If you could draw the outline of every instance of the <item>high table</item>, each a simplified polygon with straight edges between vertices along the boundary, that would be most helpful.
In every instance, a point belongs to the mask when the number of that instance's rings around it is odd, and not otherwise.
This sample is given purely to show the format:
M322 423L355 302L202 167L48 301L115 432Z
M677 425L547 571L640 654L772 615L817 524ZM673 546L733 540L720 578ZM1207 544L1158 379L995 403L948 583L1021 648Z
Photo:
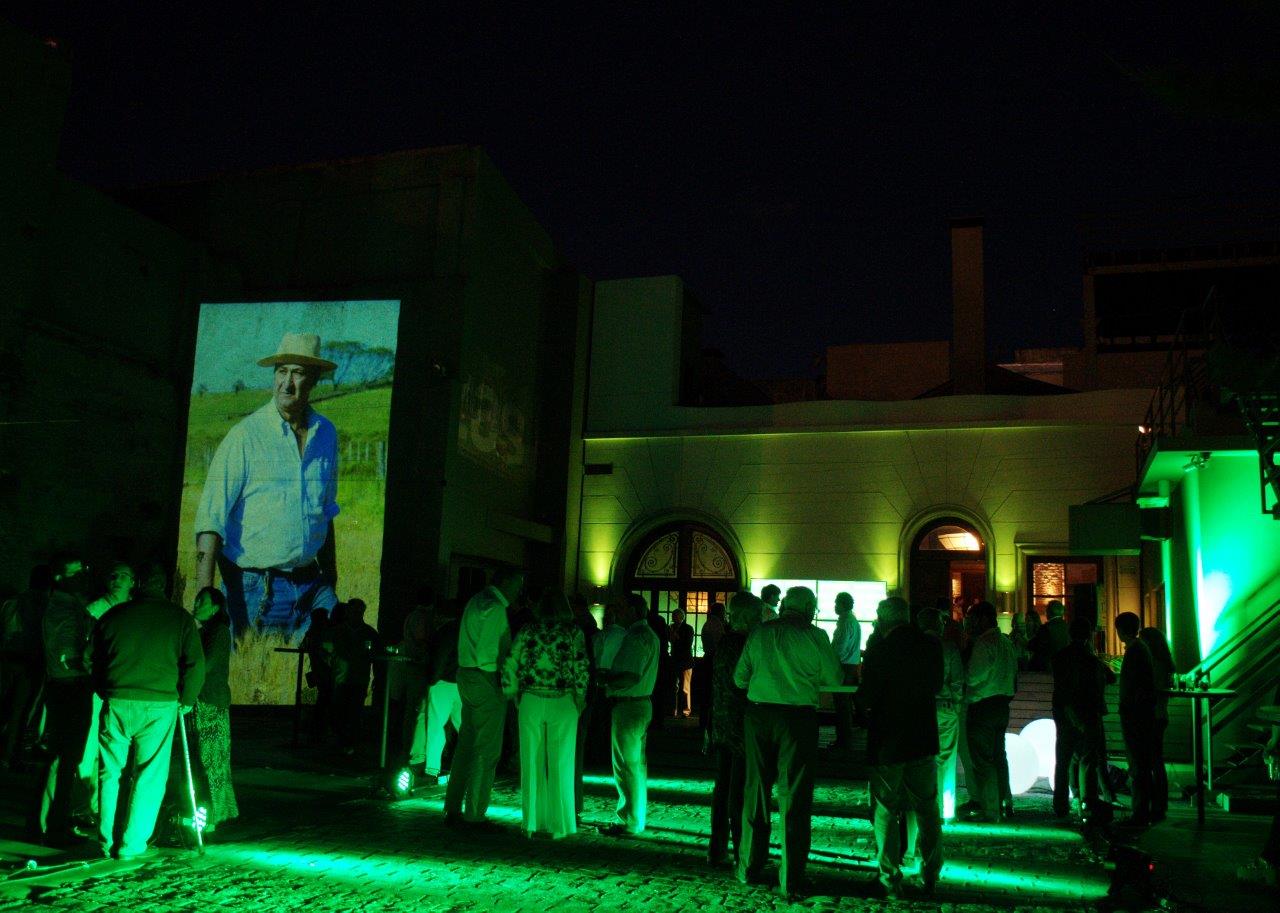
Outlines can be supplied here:
M1205 816L1205 795L1212 787L1212 707L1214 702L1235 696L1236 690L1226 689L1201 688L1184 690L1176 689L1163 689L1162 694L1172 699L1186 699L1192 701L1192 763L1194 775L1197 813L1198 822L1203 823Z
M300 743L300 736L302 717L302 704L304 660L306 654L301 648L291 647L276 647L273 652L288 654L296 654L297 658L295 681L295 698L293 718L293 744L296 748Z

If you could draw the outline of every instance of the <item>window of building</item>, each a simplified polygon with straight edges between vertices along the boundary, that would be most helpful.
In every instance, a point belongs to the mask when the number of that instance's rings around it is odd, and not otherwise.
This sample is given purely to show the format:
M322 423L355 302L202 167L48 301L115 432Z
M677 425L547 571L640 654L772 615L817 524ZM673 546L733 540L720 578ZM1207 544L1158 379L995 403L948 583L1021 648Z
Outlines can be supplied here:
M695 630L694 656L702 656L701 631L711 606L717 602L726 603L737 590L740 575L738 562L723 540L710 528L698 523L683 523L661 528L650 535L635 549L624 579L624 588L644 597L649 606L656 609L669 624L676 609L685 611L687 621Z
M1036 556L1027 560L1026 579L1028 586L1028 606L1047 620L1047 606L1051 600L1060 600L1066 608L1066 617L1069 621L1079 611L1088 611L1097 615L1097 588L1102 579L1101 560L1097 558Z

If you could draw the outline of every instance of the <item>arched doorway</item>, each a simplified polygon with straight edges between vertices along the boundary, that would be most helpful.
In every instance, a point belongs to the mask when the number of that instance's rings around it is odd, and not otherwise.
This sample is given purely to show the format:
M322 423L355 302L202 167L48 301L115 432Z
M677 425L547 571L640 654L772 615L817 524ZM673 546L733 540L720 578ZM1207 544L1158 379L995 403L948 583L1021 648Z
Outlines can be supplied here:
M978 531L970 524L956 517L943 517L931 522L920 530L913 540L910 552L910 600L914 605L931 606L945 598L953 607L962 609L987 598L987 561L986 544Z
M684 522L662 526L646 535L632 551L623 576L623 586L628 591L638 593L668 621L675 610L683 610L696 635L700 634L710 606L716 602L727 602L739 586L740 574L739 564L732 551L715 531L700 522ZM695 655L701 655L701 636L695 636Z

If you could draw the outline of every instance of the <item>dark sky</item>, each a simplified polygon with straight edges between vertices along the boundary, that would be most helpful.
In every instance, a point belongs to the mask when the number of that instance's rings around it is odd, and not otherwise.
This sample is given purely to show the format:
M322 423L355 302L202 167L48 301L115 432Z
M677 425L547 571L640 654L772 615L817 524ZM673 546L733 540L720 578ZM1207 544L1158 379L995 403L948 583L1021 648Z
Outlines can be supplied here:
M64 171L102 187L177 179L220 171L453 143L482 144L574 265L595 279L674 272L683 276L705 306L704 339L748 375L804 374L827 343L943 338L950 334L948 218L985 216L989 338L993 350L1078 342L1084 250L1276 235L1280 205L1280 28L1275 4L1235 0L1207 3L777 4L773 12L745 15L740 4L597 4L597 11L570 17L565 4L265 4L253 12L227 12L227 4L98 3L41 5L9 16L31 32L57 36L73 57L73 86L61 154Z

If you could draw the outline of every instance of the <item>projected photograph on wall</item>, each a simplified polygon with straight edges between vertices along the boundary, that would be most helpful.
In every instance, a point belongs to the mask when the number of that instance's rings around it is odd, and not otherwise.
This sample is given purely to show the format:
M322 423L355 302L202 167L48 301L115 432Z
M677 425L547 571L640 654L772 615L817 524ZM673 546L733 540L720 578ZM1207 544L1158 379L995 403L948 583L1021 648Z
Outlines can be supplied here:
M312 624L359 611L357 600L364 603L364 623L376 629L377 620L391 394L394 377L399 309L398 300L203 303L200 313L188 422L179 540L177 594L188 609L201 589L212 585L223 592L235 645L230 676L234 704L292 704L298 656L277 649L300 647Z

